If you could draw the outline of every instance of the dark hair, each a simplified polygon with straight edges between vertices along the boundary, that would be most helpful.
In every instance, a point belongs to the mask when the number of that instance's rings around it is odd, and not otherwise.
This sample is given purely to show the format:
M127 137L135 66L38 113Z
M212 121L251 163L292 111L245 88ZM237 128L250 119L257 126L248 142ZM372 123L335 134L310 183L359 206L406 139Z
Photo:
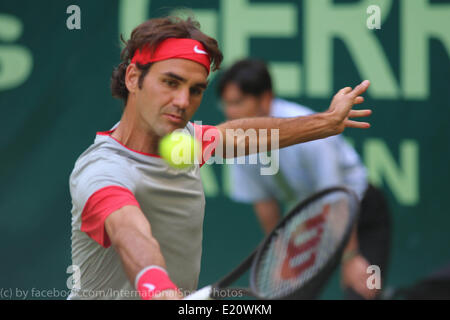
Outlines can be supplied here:
M201 42L211 58L212 66L212 71L218 70L223 59L223 55L218 47L217 41L200 31L200 24L192 18L183 19L176 17L163 17L149 20L141 24L132 31L130 39L126 42L121 34L121 39L125 46L121 53L121 62L113 71L111 79L111 86L112 96L116 98L121 99L126 103L129 93L125 83L125 78L126 70L136 50L148 45L153 50L163 41L169 38L189 38ZM139 87L141 88L144 77L148 72L152 63L142 65L136 62L136 65L142 72L139 79Z
M252 59L245 59L237 62L224 72L219 81L218 88L218 93L221 97L226 86L231 83L236 84L243 93L255 96L259 96L266 91L272 91L272 83L270 75L266 65L262 60Z

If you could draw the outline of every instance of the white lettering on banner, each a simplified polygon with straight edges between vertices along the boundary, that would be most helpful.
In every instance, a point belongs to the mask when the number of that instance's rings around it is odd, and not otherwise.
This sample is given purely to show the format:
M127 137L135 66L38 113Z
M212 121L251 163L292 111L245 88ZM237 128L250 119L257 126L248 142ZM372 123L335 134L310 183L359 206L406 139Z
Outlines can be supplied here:
M133 1L125 0L119 0L119 35L123 35L126 40L130 37L132 31L136 26L145 21L149 18L150 14L150 10L151 0L131 0ZM120 42L122 45L124 43Z
M393 0L377 0L375 7L372 0L362 0L355 3L336 3L332 0L303 0L302 25L299 25L299 4L270 2L260 3L253 3L248 0L220 0L219 13L214 9L192 9L206 33L219 39L225 57L224 68L238 58L251 56L250 40L257 37L284 39L296 39L300 27L304 31L303 44L303 66L300 60L302 53L298 52L299 61L277 61L277 56L270 60L269 65L273 74L275 87L279 95L293 98L297 98L303 95L314 98L329 98L333 93L333 41L338 38L345 44L362 79L370 79L372 83L367 95L377 98L398 100L402 99L425 100L429 98L430 90L430 74L429 41L432 38L440 41L450 55L450 5L432 3L428 0L399 0L400 14L398 18L400 22L399 34L400 44L400 76L396 77L385 50L373 32L367 28L367 8L380 8L373 12L373 26L378 27L388 18L392 11ZM150 0L120 0L119 5L119 18L120 32L126 35L138 24L150 17ZM270 50L270 39L266 45Z
M33 57L31 51L27 48L21 45L15 44L13 42L18 41L23 33L23 23L15 16L4 14L0 14L0 91L13 89L18 87L24 83L29 77L33 68Z
M382 139L369 139L365 141L363 148L363 157L368 170L369 179L375 186L381 186L384 181L394 195L397 200L400 204L410 206L416 205L420 202L419 181L419 146L416 140L404 140L399 145L399 156L398 165L391 154L387 145Z
M338 38L345 44L362 79L371 79L371 86L367 93L374 98L397 99L401 96L398 82L390 65L387 56L374 32L368 29L365 24L366 14L366 9L372 0L366 0L349 4L336 4L331 0L316 1L312 0L305 0L304 4L305 26L305 37L304 50L305 54L306 86L307 95L311 97L328 97L332 94L333 86L333 41ZM387 17L387 13L391 11L392 0L382 0L378 1L381 11L381 17L382 23Z
M430 94L430 39L439 40L446 50L448 55L450 55L450 4L431 4L429 0L400 0L400 15L399 19L400 23L400 66L401 80L403 85L402 90L403 95L406 99L425 100L429 98Z

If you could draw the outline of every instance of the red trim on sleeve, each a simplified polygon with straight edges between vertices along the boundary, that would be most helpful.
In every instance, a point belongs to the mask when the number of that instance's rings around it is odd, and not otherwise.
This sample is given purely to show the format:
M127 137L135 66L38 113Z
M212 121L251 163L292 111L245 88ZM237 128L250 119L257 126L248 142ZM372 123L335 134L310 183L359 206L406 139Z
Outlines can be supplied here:
M97 132L96 134L98 135L107 136L112 139L118 143L123 147L131 151L142 155L154 157L158 158L162 158L158 155L152 154L139 151L132 149L128 147L115 138L111 135L115 130L116 129L112 129L112 130L101 132Z
M200 167L202 167L207 160L213 155L216 148L219 142L220 135L220 131L214 126L206 125L198 125L194 123L193 124L195 132L195 137L201 142L202 148L202 157Z
M139 205L132 192L126 188L118 186L109 186L98 190L90 196L83 209L82 216L81 231L86 232L91 238L107 249L112 244L105 229L104 223L107 217L112 213L127 205L139 206Z

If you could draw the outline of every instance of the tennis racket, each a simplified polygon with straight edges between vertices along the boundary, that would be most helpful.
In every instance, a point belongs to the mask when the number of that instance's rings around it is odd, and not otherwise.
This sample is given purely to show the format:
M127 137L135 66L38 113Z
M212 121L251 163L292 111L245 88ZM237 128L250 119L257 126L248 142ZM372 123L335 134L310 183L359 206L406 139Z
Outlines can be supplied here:
M250 296L260 299L316 299L338 264L344 248L349 238L359 210L359 202L357 196L347 188L341 187L335 187L326 189L311 196L300 203L288 213L276 227L262 242L240 265L218 282L203 288L186 297L185 300L196 300L219 299L233 297ZM232 284L250 269L249 286L245 288L231 287Z

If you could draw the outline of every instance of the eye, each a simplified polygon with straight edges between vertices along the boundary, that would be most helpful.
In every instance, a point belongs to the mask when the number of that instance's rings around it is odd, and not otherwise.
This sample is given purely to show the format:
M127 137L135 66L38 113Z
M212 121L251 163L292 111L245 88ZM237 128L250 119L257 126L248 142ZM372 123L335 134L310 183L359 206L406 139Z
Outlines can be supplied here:
M178 86L178 82L174 80L170 79L164 79L163 81L168 87L175 88Z
M202 94L203 93L203 89L196 87L194 87L190 89L191 96L192 95L197 96Z

